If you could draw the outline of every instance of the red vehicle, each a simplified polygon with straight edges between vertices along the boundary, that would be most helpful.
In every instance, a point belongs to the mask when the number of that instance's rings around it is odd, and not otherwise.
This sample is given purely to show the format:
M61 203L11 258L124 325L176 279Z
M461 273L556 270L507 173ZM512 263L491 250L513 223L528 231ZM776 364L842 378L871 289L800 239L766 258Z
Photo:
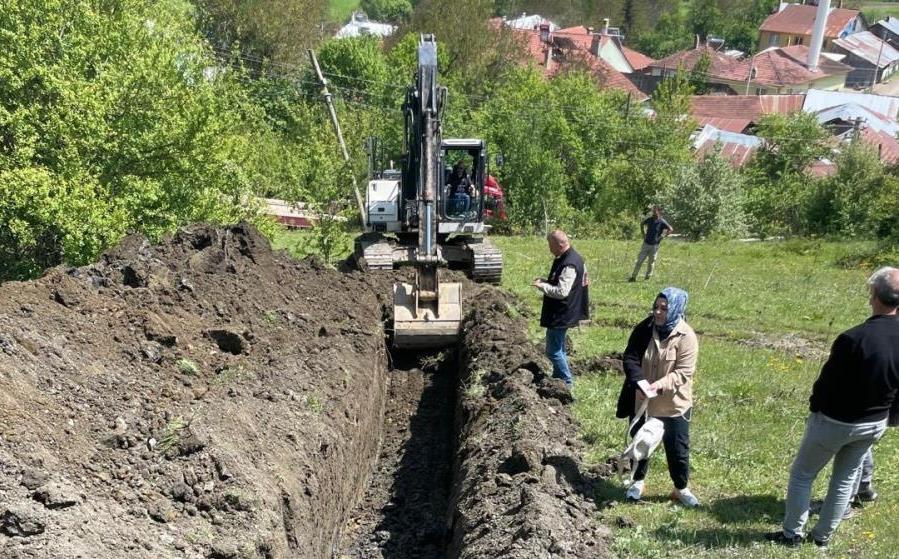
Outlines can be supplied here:
M502 187L492 175L488 175L484 184L484 213L486 218L492 218L504 221L508 220L504 205L504 193Z

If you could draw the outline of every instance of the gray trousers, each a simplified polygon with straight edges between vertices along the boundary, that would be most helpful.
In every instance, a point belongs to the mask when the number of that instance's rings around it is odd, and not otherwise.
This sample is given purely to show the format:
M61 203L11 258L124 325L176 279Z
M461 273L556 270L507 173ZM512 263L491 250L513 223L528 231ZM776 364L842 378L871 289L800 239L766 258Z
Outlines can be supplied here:
M870 485L873 479L874 464L873 455L873 447L868 449L863 458L856 475L852 496L855 496L858 492L862 483Z
M647 257L649 258L645 276L648 279L652 275L656 259L660 244L651 245L644 242L639 253L633 272L631 275L632 278L636 278L642 264Z
M833 469L828 489L817 524L811 531L811 535L816 541L827 542L839 524L853 493L856 475L863 457L875 442L881 438L886 428L886 420L870 423L849 424L834 420L820 413L812 413L808 418L804 435L791 469L787 492L785 517L783 523L784 535L804 537L804 527L808 519L812 485L820 470L833 458Z

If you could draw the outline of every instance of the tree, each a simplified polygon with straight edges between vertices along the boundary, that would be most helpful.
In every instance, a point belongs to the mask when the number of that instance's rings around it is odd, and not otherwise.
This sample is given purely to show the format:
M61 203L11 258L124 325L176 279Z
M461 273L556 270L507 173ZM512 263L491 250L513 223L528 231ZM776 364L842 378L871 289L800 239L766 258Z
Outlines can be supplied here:
M201 31L217 51L226 54L235 49L241 54L246 65L257 68L265 58L276 63L292 65L303 64L307 60L306 49L314 47L322 40L323 29L320 24L326 20L328 0L196 0Z
M87 263L129 231L140 231L154 238L189 221L231 222L255 215L255 209L247 204L255 173L245 165L244 154L253 150L244 129L255 124L256 115L229 74L216 70L182 3L173 0L150 5L132 0L111 0L100 4L54 0L8 0L0 14L0 99L4 99L0 122L0 279L30 277L50 265Z
M717 151L706 155L698 164L684 164L679 167L678 177L673 189L665 195L665 205L678 229L692 239L700 239L712 236L735 237L745 234L747 230L745 215L743 211L743 176Z
M406 19L412 12L412 5L409 0L362 0L360 6L363 11L373 20L395 22Z
M754 231L763 236L782 234L799 234L805 231L804 217L809 203L815 193L815 181L808 171L809 165L830 152L829 135L818 123L814 115L799 113L791 115L769 115L763 118L758 127L757 135L765 139L763 146L757 153L747 170L750 176L747 191L747 209L750 214Z

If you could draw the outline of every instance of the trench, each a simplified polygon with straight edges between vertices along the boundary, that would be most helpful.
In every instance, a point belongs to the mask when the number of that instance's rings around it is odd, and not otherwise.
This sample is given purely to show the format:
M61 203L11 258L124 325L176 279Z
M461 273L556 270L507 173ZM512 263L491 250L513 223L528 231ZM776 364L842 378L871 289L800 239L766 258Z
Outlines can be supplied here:
M458 359L456 350L448 350L442 353L395 351L391 354L392 366L388 374L388 389L384 412L378 456L367 485L356 508L349 515L333 555L334 559L409 559L445 557L451 539L450 522L450 499L453 492L454 455L456 446L455 414L458 379Z

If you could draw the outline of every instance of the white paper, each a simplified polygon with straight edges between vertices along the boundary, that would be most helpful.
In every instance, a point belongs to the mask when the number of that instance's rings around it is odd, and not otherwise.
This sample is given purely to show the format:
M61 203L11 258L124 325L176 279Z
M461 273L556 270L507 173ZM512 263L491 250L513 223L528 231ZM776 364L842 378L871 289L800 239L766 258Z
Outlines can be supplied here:
M658 394L657 390L652 389L650 383L645 380L641 380L637 383L641 391L645 394L647 398L651 399L656 397Z

